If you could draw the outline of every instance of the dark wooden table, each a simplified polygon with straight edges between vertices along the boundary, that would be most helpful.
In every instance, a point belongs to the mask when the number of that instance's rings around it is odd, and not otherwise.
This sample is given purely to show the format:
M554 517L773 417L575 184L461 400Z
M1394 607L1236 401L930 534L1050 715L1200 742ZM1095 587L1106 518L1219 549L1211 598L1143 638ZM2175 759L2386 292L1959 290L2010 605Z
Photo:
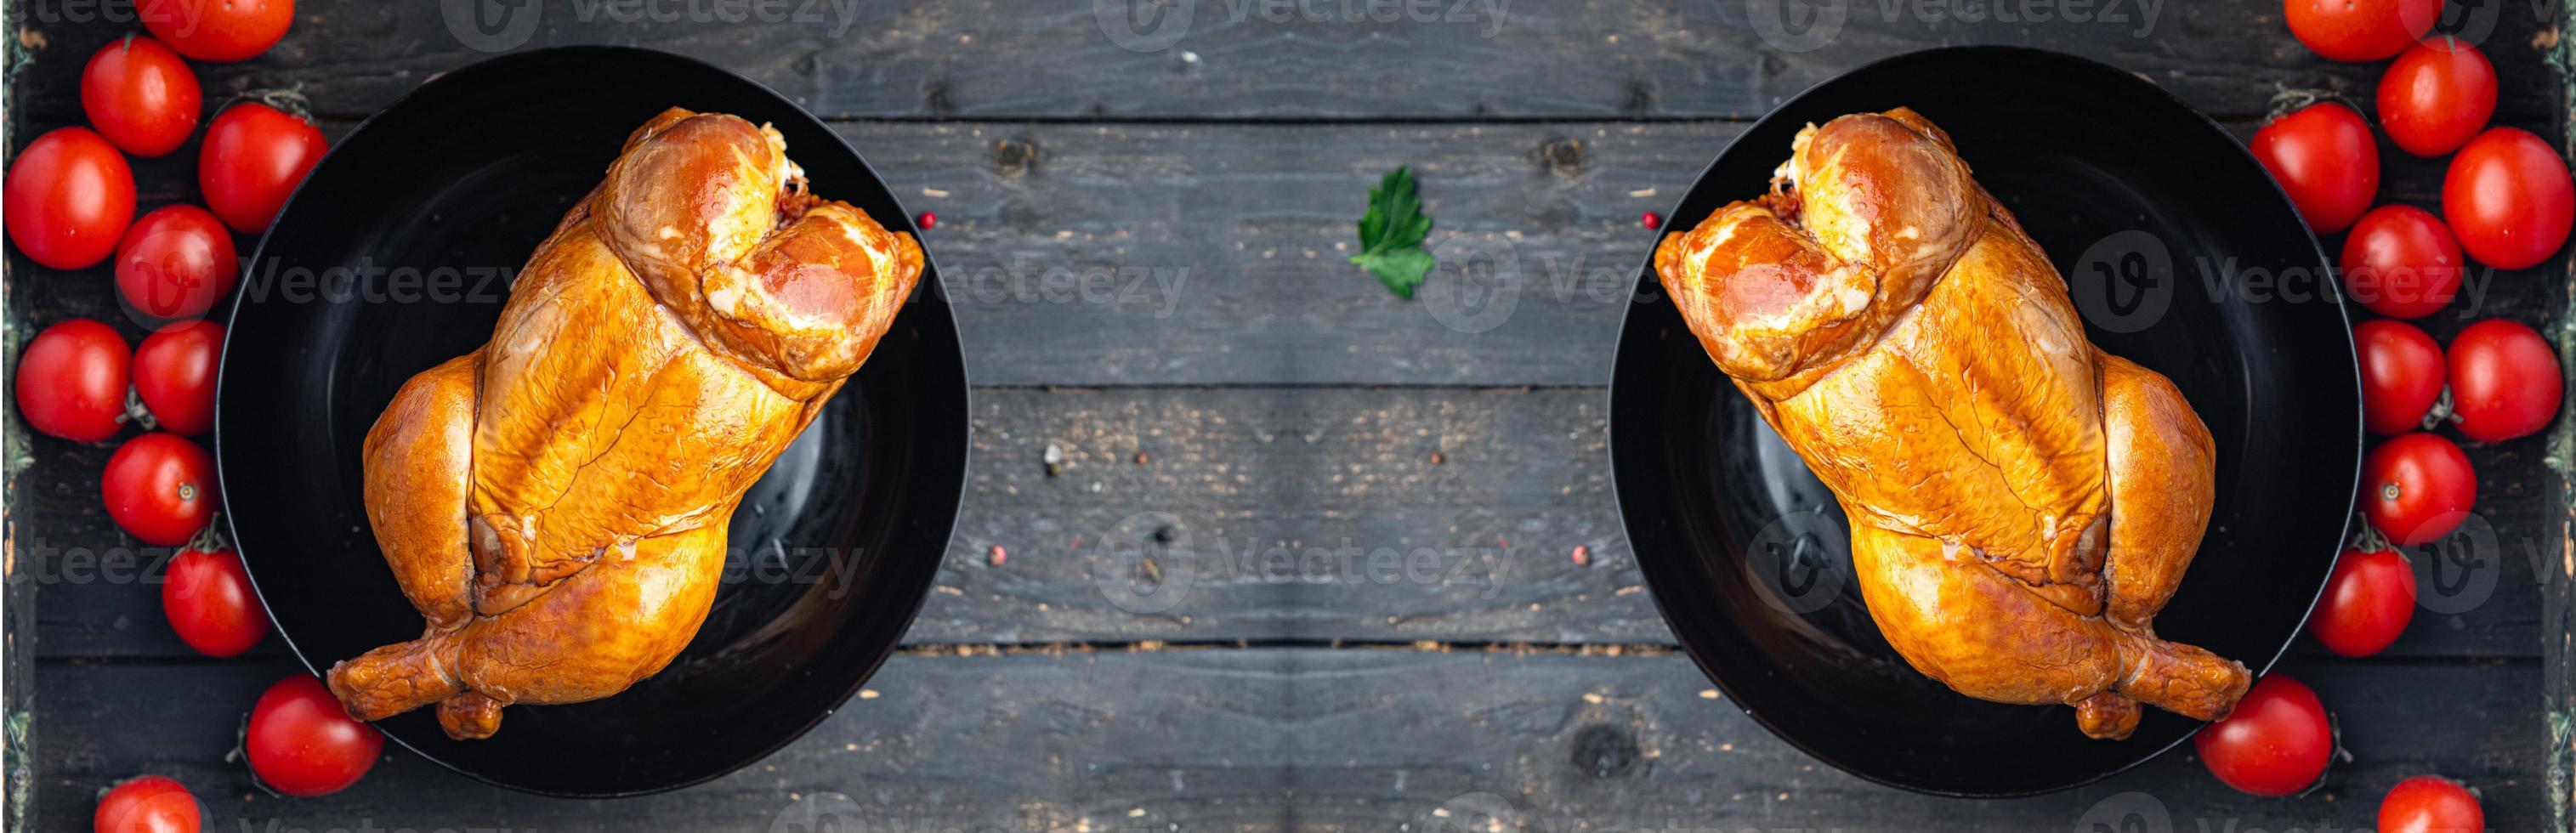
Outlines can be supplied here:
M2089 9L2126 20L2008 22L1853 0L1827 29L1766 25L1769 0L1666 5L1599 0L1387 6L1179 0L1142 24L1078 3L649 3L553 2L461 30L432 3L305 0L287 41L254 62L201 68L212 98L248 88L300 87L335 135L409 88L498 48L620 42L696 55L759 78L833 121L915 208L940 215L928 237L956 297L975 389L974 459L964 513L935 590L901 653L838 716L762 764L680 793L617 801L544 800L477 785L395 749L355 788L318 800L269 796L227 755L252 697L296 666L274 639L245 659L199 658L166 629L149 567L167 554L123 537L101 514L97 479L109 450L8 430L7 793L12 828L82 831L101 788L138 772L175 775L207 802L215 829L805 830L808 816L838 813L841 830L1484 830L1645 830L2350 830L2371 827L2379 794L2401 777L2430 771L2475 784L2497 831L2567 830L2571 802L2569 419L2541 437L2471 449L2497 547L2422 554L2444 570L2409 633L2384 656L2342 661L2303 640L2284 667L2323 694L2352 756L2309 796L2260 800L2221 787L2185 749L2106 783L2020 801L1943 800L1876 787L1809 760L1749 721L1681 655L1643 589L1609 495L1604 388L1625 293L1651 240L1638 215L1668 208L1727 139L1786 95L1862 61L1937 44L2012 43L2075 51L2133 69L2249 135L2278 87L2323 87L2367 97L2380 67L2321 62L2288 37L2276 3L2107 3ZM1367 186L1393 166L1413 165L1446 245L1512 254L1499 326L1450 326L1479 307L1442 288L1403 302L1343 262ZM75 79L90 51L129 30L121 3L38 0L11 5L10 147L79 118ZM2488 3L2458 23L2483 43L2503 78L2498 120L2564 142L2568 110L2560 0ZM7 354L42 326L75 315L125 322L102 270L59 274L9 253ZM2479 311L2535 324L2565 344L2568 259L2496 277ZM1438 576L1264 569L1268 552L1347 547L1440 551ZM1158 568L1189 578L1176 605L1118 603L1095 582L1139 545ZM145 206L194 198L193 147L137 165ZM2386 148L2388 197L2435 204L2441 165ZM1078 291L1088 270L1116 276L1117 296ZM2447 311L2426 322L2438 338L2466 324Z

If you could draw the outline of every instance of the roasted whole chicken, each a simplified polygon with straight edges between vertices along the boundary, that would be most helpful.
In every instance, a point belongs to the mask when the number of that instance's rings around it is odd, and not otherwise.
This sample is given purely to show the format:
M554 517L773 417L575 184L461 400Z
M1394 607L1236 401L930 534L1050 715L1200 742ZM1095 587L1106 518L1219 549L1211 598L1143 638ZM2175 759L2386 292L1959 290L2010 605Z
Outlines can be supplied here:
M1726 206L1691 231L1664 239L1654 257L1657 274L1710 357L1837 497L1850 521L1854 565L1864 602L1887 641L1919 671L1970 697L2015 704L2071 704L2083 733L2103 740L2128 737L2145 703L2207 721L2225 716L2250 683L2242 664L2155 636L2151 620L2176 589L2204 533L2214 496L2214 440L2170 380L2090 344L2060 275L2011 214L1977 184L1945 133L1911 109L1883 113L1849 115L1800 131L1768 194Z
M633 132L601 184L568 213L525 265L487 344L409 379L364 439L364 503L377 540L403 592L427 620L424 635L335 664L327 683L352 716L372 721L434 703L445 733L458 740L491 737L509 704L565 704L611 696L663 668L692 638L709 611L725 559L727 523L744 493L866 359L914 287L925 262L917 244L845 203L813 197L775 130L732 116L670 109Z

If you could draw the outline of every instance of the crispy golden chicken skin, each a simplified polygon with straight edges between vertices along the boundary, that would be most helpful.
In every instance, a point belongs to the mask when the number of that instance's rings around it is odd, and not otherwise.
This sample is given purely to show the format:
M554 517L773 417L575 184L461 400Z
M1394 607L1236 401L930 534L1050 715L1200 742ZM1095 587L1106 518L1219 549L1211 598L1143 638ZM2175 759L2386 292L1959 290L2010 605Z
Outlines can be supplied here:
M2080 729L2096 738L2124 738L2136 727L2141 702L2204 720L2225 716L2250 683L2245 667L2199 648L2157 639L2151 621L2175 590L2204 533L2214 494L2214 444L2206 427L2168 379L2090 344L2060 276L2007 210L1982 190L1944 132L1910 109L1847 116L1801 130L1768 195L1727 205L1694 229L1665 239L1656 252L1655 271L1710 357L1837 497L1852 523L1851 545L1863 598L1884 636L1915 668L1966 695L2005 703L2075 705Z
M447 734L458 739L490 737L508 704L563 704L611 696L664 667L691 640L710 608L724 561L727 523L743 494L867 357L917 283L924 257L910 236L889 231L851 205L810 196L777 131L735 117L670 109L635 130L601 184L567 214L522 270L489 343L410 379L374 425L364 444L364 502L378 542L405 595L428 621L424 635L334 665L329 686L354 717L371 721L434 703Z

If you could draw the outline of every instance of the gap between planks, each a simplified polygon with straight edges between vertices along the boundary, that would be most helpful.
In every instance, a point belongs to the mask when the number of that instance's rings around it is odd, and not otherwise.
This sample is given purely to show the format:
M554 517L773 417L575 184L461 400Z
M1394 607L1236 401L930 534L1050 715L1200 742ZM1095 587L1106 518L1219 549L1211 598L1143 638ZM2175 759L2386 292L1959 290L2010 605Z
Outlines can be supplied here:
M1607 392L1607 383L1546 383L1517 385L1467 382L1297 382L1221 381L1217 382L1125 382L1073 385L1028 383L968 384L971 391L993 391L1059 393L1091 393L1125 391L1270 391L1281 390L1382 392L1431 390L1453 392L1531 393L1546 392Z
M996 116L816 116L826 126L914 125L933 126L947 125L964 126L1020 125L1130 127L1470 127L1485 126L1508 127L1584 125L1647 127L1708 125L1752 126L1763 117L1714 116L1646 117L1604 115L1524 116L1447 116L1338 118L1320 117L1240 118L1062 115ZM323 127L351 128L376 114L372 113L324 111L311 114ZM2202 116L2221 125L2259 123L2271 117L2270 113L2202 112Z
M1290 639L1154 640L1115 640L1043 643L927 643L899 645L891 654L918 657L1050 656L1099 653L1144 653L1247 650L1342 650L1422 653L1479 653L1503 656L1652 657L1686 655L1680 644L1620 643L1601 644L1501 641ZM2465 656L2421 655L2350 658L2321 654L2284 656L2306 666L2379 667L2540 667L2544 662L2539 656ZM242 658L170 655L162 656L39 656L34 659L38 668L143 666L198 666L234 663Z

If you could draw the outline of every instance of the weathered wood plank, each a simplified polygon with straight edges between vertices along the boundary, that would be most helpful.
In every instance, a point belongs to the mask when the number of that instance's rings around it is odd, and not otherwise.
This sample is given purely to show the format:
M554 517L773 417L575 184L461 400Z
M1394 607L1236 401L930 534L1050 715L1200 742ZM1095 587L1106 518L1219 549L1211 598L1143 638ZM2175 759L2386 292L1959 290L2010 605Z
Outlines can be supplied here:
M2550 431L2541 491L2545 496L2533 524L2554 533L2555 548L2544 547L2534 566L2542 586L2539 624L2545 673L2542 694L2548 750L2540 775L2546 782L2546 797L2552 810L2551 829L2557 833L2576 833L2576 420L2568 417L2576 408L2562 403L2560 419ZM2570 316L2570 300L2576 298L2576 253L2559 258L2554 284L2554 327L2540 328L2556 345L2563 383L2576 383L2576 317ZM2576 113L2576 81L2560 85L2562 118ZM2555 53L2561 67L2576 56L2576 42L2561 41ZM2576 159L2576 136L2560 136L2562 154ZM2560 8L2576 8L2576 3L2559 0Z
M944 568L910 639L919 643L1031 643L1134 640L1433 639L1624 642L1670 638L1627 559L1608 495L1600 391L1230 389L984 390L976 392L973 459L959 530ZM100 568L101 547L132 546L97 510L96 478L106 451L47 440L23 491L39 566L46 568L43 652L54 657L190 655L162 621L152 563L164 552L132 550L113 555L140 566L113 576ZM1173 595L1104 591L1103 579L1128 589L1141 553L1150 557ZM1059 475L1047 474L1047 447L1060 448ZM1589 547L1591 567L1571 562L1575 546Z
M849 125L843 130L916 209L936 210L942 221L927 241L943 267L967 339L970 373L982 384L1281 383L1348 384L1579 385L1606 383L1628 287L1654 239L1637 217L1669 208L1737 129L1731 124L1672 125L1272 126ZM1412 165L1436 223L1432 249L1446 264L1413 302L1397 298L1346 263L1360 199L1380 172ZM2481 275L2474 314L2544 321L2554 284L2543 269ZM2443 164L2408 156L2386 149L2385 199L2437 206ZM2470 302L2423 322L2442 338L2470 321ZM1085 274L1103 281L1090 301L1071 283Z
M1969 802L1899 793L1826 769L1771 736L1709 690L1689 661L1676 655L1581 656L1557 652L1261 649L896 657L869 685L874 691L765 763L701 787L662 796L603 802L520 800L445 773L396 748L350 791L314 800L260 795L241 764L224 762L242 711L264 685L289 670L276 663L45 666L47 745L39 750L41 831L83 830L98 788L142 771L176 776L210 806L213 829L272 828L492 826L552 830L782 830L779 813L842 807L841 830L1441 830L1442 815L1503 804L1503 830L1825 828L1853 831L1948 829L2074 830L2095 809L2154 808L2188 831L2198 818L2243 829L2367 829L2380 792L2402 776L2436 771L2479 787L2494 830L2532 830L2547 813L2534 772L2542 755L2534 665L2375 668L2336 663L2291 668L2326 699L2356 760L2338 767L2320 792L2292 799L2254 799L2221 786L2183 752L2108 782L2038 799ZM153 732L131 730L137 710L153 713Z
M14 413L0 419L0 468L7 472L6 482L0 488L0 542L0 827L24 830L32 813L34 712L37 692L35 672L40 632L35 604L39 585L20 572L31 564L21 560L22 548L18 533L26 505L18 497L29 435ZM0 347L15 355L23 338L18 328L0 322Z
M976 392L972 469L957 534L934 591L909 637L914 643L1202 642L1306 640L1669 644L1671 636L1648 597L1620 529L1607 478L1605 396L1599 389L1144 388L1099 390L982 389ZM72 547L133 546L99 512L95 479L107 452L40 438L38 461L20 492L43 590L41 651L48 657L189 655L164 624L147 570L110 577L92 552L73 561ZM2390 651L2397 656L2537 657L2539 601L2532 560L2557 546L2541 524L2540 490L2503 479L2532 466L2521 444L2475 451L2500 548L2424 591L2440 598ZM1140 594L1142 558L1164 584ZM1059 448L1058 475L1047 474L1047 447ZM1587 547L1588 566L1573 563L1574 547Z
M607 804L505 800L401 754L360 789L318 802L252 798L237 765L215 764L240 710L281 664L45 665L48 778L40 829L79 829L96 787L163 763L248 817L312 830L439 811L425 826L777 829L773 814L820 790L845 791L872 824L940 829L1372 829L1440 824L1431 810L1469 791L1502 794L1531 829L1816 825L1921 830L1969 819L1996 829L2063 829L2122 790L2143 791L2176 816L2256 827L2365 827L2379 788L2412 771L2441 770L2483 787L2496 829L2531 829L2549 802L2530 773L2567 771L2530 747L2535 722L2566 755L2566 682L2555 673L2552 723L2527 704L2532 665L2325 664L2313 673L2362 759L2323 794L2285 803L2235 797L2180 757L2063 800L1964 805L1888 793L1813 766L1698 690L1698 674L1675 657L1252 651L898 658L876 682L882 693L763 767L682 795ZM1346 638L1652 643L1661 629L1642 600L1600 483L1597 390L1387 392L1286 387L1200 391L981 391L976 497L916 641ZM933 250L974 267L1193 268L1174 305L1002 299L962 305L978 381L1000 384L1597 384L1619 303L1524 289L1512 319L1476 340L1389 298L1322 248L1346 239L1355 196L1384 167L1446 156L1451 182L1426 181L1443 228L1476 230L1461 246L1508 240L1518 258L1629 279L1646 243L1633 215L1669 204L1731 129L1721 124L1650 125L1622 152L1604 132L1632 125L1287 126L1255 134L1220 125L860 124L846 128L916 204L943 214ZM1227 17L1221 0L1169 51L1120 50L1087 15L951 4L861 8L847 36L809 27L545 20L532 43L633 42L718 57L833 115L901 119L1158 119L1741 118L1851 62L1933 43L1996 40L2106 53L2207 107L2246 116L2277 81L2366 92L2378 67L2322 64L2282 37L2267 5L2168 9L2153 41L2060 24L2010 29L1879 21L1874 0L1855 2L1844 34L1815 52L1757 57L1747 4L1637 10L1607 2L1511 13L1490 40L1454 24L1322 24ZM1124 610L1091 579L1112 554L1063 536L1088 524L1136 536L1130 513L1155 508L1295 550L1349 541L1550 540L1533 558L1502 557L1505 597L1532 587L1526 610L1409 579L1271 583L1259 575L1199 585L1171 612ZM328 112L360 114L437 71L481 57L445 34L431 7L308 2L295 39L259 63L209 69L214 89L302 82ZM2471 450L2498 518L2539 519L2540 531L2504 522L2506 580L2494 601L2452 619L2423 615L2397 653L2524 656L2542 611L2510 571L2564 554L2564 480L2538 481L2539 444ZM172 653L147 587L94 584L42 588L111 615L72 640L44 622L45 648L110 655ZM67 539L115 535L94 507L103 449L45 449L42 507ZM2509 117L2552 99L2521 4L2497 4L2510 18L2488 45L2505 71ZM94 276L42 275L37 307L13 267L10 327L114 310ZM70 78L107 27L38 24L52 44L23 77L68 122ZM1571 766L1578 737L1595 725L1633 724L1642 765L1599 780ZM2541 321L2568 290L2563 269L2510 286L2493 309ZM1553 535L1603 529L1590 571L1574 572ZM2398 159L2392 188L2420 202L2439 169ZM1074 462L1050 479L1035 460L1051 441ZM2556 580L2549 621L2565 622L2568 578ZM1022 540L1000 567L980 545ZM133 713L162 709L150 733L133 730ZM1474 396L1545 400L1491 407Z
M2552 828L2557 833L2576 831L2576 460L2571 460L2571 449L2576 449L2576 420L2569 419L2570 408L2562 406L2559 422L2551 431L2542 505L2535 507L2533 525L2551 531L2554 547L2538 547L2540 558L2535 561L2541 597L2535 630L2541 641L2545 675L2541 692L2549 753L2541 771L2553 811ZM2556 329L2542 331L2553 335L2565 384L2576 385L2576 322L2568 319L2563 302ZM2576 275L2561 280L2562 298L2576 297Z
M1696 123L1454 126L1314 125L1265 126L849 124L840 127L913 209L940 215L925 241L939 263L963 332L971 380L988 385L1293 384L1598 384L1603 382L1628 283L1653 240L1637 217L1669 208L1736 126ZM1409 163L1422 178L1441 254L1510 256L1506 304L1460 303L1453 271L1425 287L1421 301L1400 300L1347 261L1368 189L1384 171ZM122 317L105 267L68 274L35 267L12 250L11 261L46 291L16 300L19 318ZM143 209L196 198L192 147L136 163ZM257 239L239 237L245 255Z
M1738 128L1730 124L1274 125L867 124L841 126L912 207L941 217L926 241L939 263L962 328L971 380L988 385L1289 384L1595 385L1605 383L1630 284L1654 239L1637 217L1669 208ZM1347 262L1368 185L1397 165L1413 166L1436 224L1430 241L1445 263L1475 268L1477 284L1463 286L1464 270L1443 267L1414 301L1399 299ZM104 268L66 275L36 268L11 255L46 291L14 300L20 319L119 314ZM2538 269L2479 276L2476 313L2542 322L2557 282ZM2406 156L2386 149L2386 198L2437 206L2442 164ZM190 163L166 158L139 162L146 207L194 197ZM2442 338L2469 321L2464 302L2425 323Z
M2342 742L2356 760L2336 766L2320 791L2294 799L2255 798L2221 786L2184 749L2103 783L2025 800L1965 801L1900 794L1859 781L1790 750L1710 691L1687 660L1459 653L1353 652L1332 657L1333 674L1309 674L1301 691L1301 822L1319 829L1384 830L1395 820L1437 830L1434 808L1472 809L1476 792L1500 797L1510 808L1500 829L1543 831L1599 829L2077 830L2096 809L2160 812L2173 826L2127 827L2113 812L2102 830L2343 830L2371 828L2378 797L2409 774L2440 773L2479 786L2494 830L2534 829L2547 814L2534 773L2543 753L2535 702L2505 690L2536 682L2537 666L2472 666L2409 670L2333 663L2291 664L2287 671L2314 686L2342 726Z
M1037 7L997 0L958 2L526 2L465 5L337 0L302 3L296 26L279 46L249 63L202 67L211 90L298 86L327 113L369 113L434 74L490 57L485 50L571 44L631 44L694 55L748 74L829 117L1025 119L1751 118L1807 86L1869 60L1928 47L1972 43L2036 46L2098 57L2170 86L2201 108L2231 116L2260 115L2275 87L2331 87L2367 95L2382 67L2322 61L2288 37L2276 4L2115 0L2086 4L2001 4L1903 0L1683 3L1588 0L1571 3L1451 0L1424 3L1284 2L1277 0L1116 0ZM48 0L30 4L29 22L45 43L23 86L26 101L48 113L70 109L80 64L98 45L132 30L130 6ZM2552 113L2557 97L2538 36L2558 21L2556 3L2486 3L2453 27L2486 46L2498 67L2506 113ZM446 15L482 8L480 25Z
M99 788L139 773L176 777L209 807L209 830L327 830L333 828L496 828L555 831L679 830L813 832L828 830L1164 831L1180 821L1190 830L1284 831L1285 793L1276 656L1199 650L1165 654L1089 653L962 657L896 656L831 720L765 761L706 785L646 798L572 802L512 794L459 777L391 744L377 766L353 788L318 800L275 797L255 787L246 764L226 759L247 708L268 683L300 669L280 661L146 666L55 666L42 669L47 743L38 750L39 831L86 831ZM838 828L798 814L836 811ZM137 731L136 713L150 713L149 731Z
M1549 642L1668 640L1625 550L1609 498L1602 396L1596 391L1229 389L1178 394L1121 390L1021 395L987 392L977 404L977 467L951 567L925 615L950 624L914 634L946 641L1147 638L1174 640L1519 640ZM1105 591L1097 581L1142 545L1167 587L1183 591L1176 608L1155 611L1166 600ZM1062 476L1048 478L1040 461L1050 444L1065 452ZM987 547L999 544L1012 555L1001 568L985 566ZM1171 542L1156 541L1156 528L1177 521ZM1570 558L1576 546L1588 548L1589 567Z
M1733 128L1724 125L1266 126L864 125L844 127L909 197L938 208L944 221L930 236L950 278L976 381L1005 383L1596 383L1606 375L1625 281L1651 238L1627 216L1637 206L1668 202ZM1168 423L1224 419L1169 447L1197 459L1143 469L1104 497L1047 496L1040 487L987 476L965 519L947 583L963 595L937 595L917 637L933 641L1313 638L1632 642L1667 638L1635 584L1602 486L1596 390L1548 391L1530 413L1509 413L1496 394L1331 393L1303 387L1162 397L1120 388L1074 402L1017 398L979 434L979 470L1036 477L1040 435L1075 446L1144 438ZM1484 600L1455 587L1401 598L1403 582L1354 593L1253 579L1193 589L1202 600L1143 617L1117 608L1091 582L1099 563L1071 560L1078 536L1144 510L1174 511L1237 542L1389 546L1427 539L1454 548L1512 540L1509 592ZM1496 328L1466 333L1440 316L1467 310L1433 288L1420 302L1402 302L1338 262L1350 211L1336 200L1362 193L1376 169L1413 162L1444 226L1470 229L1457 245L1521 262L1515 306ZM2528 527L2542 495L2537 439L2472 450L2505 549L2498 602L2456 617L2427 614L2400 651L2527 656L2538 617L2528 570L2547 533ZM1460 427L1442 433L1530 468L1492 468L1477 476L1498 485L1493 506L1438 505L1445 482L1404 474L1391 450L1412 419L1449 409ZM95 477L107 452L38 439L35 502L68 525L30 530L31 541L97 548L121 542L97 511ZM98 592L98 602L57 606L46 631L51 655L183 651L160 627L148 594ZM1278 481L1218 494L1212 485L1252 469L1273 475L1332 470L1402 496L1334 505L1338 518L1254 523L1292 488ZM12 264L44 289L12 295L12 317L29 331L69 316L119 317L104 271L63 274L36 269L12 253ZM2549 319L2553 281L2517 272L2493 277L2478 309L2538 323ZM1044 272L1061 265L1072 274L1143 268L1145 299L1049 291ZM2390 194L2429 203L2440 166L2390 154ZM1318 433L1332 418L1411 402L1321 449L1287 446L1275 437ZM148 205L191 195L185 165L143 161ZM980 568L991 543L1048 557L997 574ZM1576 543L1595 547L1593 570L1562 573ZM2441 337L2466 323L2448 312L2425 322ZM1582 532L1555 539L1514 534L1521 527ZM1480 463L1452 448L1453 472ZM1010 285L1012 266L1040 283ZM1011 590L975 587L989 574ZM1355 164L1336 152L1379 154ZM1237 430L1262 425L1271 442Z
M975 380L984 384L1271 383L1330 384L1597 384L1604 380L1626 289L1654 238L1637 221L1642 212L1666 210L1737 128L1724 123L1674 125L1272 126L847 125L844 133L885 172L909 205L938 212L942 223L927 239L956 299ZM1482 256L1503 266L1499 294L1460 296L1457 270L1438 272L1414 302L1398 298L1348 262L1368 187L1399 164L1413 167L1436 223L1429 245L1451 264ZM1036 283L1088 274L1135 274L1173 278L1177 294L1150 294L1153 303L1095 302Z

